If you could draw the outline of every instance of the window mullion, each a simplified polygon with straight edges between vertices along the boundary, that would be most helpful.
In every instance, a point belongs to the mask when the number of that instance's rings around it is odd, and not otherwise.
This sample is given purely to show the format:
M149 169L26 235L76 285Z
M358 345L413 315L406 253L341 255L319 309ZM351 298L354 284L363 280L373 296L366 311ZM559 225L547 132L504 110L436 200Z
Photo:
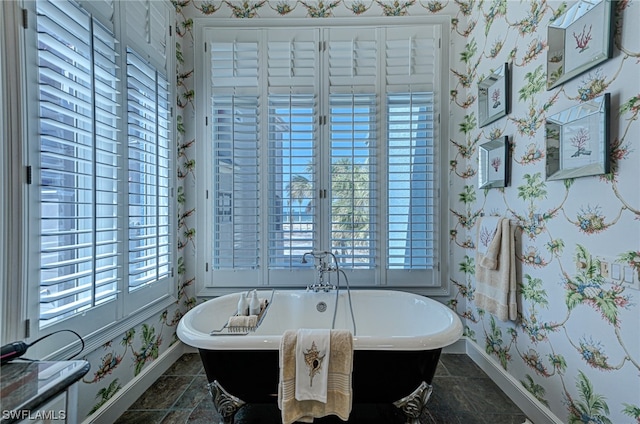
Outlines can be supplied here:
M387 83L387 70L384 52L380 52L377 57L377 65L379 70L376 81L379 88L379 93L377 97L378 115L377 114L376 126L380 129L377 133L376 141L379 147L377 151L377 178L379 191L376 198L378 207L376 216L378 224L375 231L377 241L376 250L376 258L378 266L376 270L376 281L380 281L386 284L388 280L388 268L386 265L389 242L388 236L387 225L388 218L387 213L389 200L387 195L389 185L388 178L388 155L389 139L386 124L389 118L386 105ZM388 29L384 28L377 28L377 37L386 52L386 44Z
M98 223L97 216L98 209L97 202L97 140L96 107L96 84L95 77L96 69L94 43L94 21L91 17L89 21L90 34L89 39L90 69L91 93L91 109L92 117L91 122L92 128L91 132L92 136L92 200L92 233L92 258L91 299L91 307L96 306L96 300L97 292L96 287L97 249L96 245L97 239L97 227Z
M154 244L155 248L155 269L156 281L160 278L160 208L161 204L160 199L160 153L160 107L159 78L157 68L153 73L155 85L154 111L156 119L155 118L154 135L155 140L154 147L154 155L156 159L154 174L155 184L155 191L154 196L156 200L155 217L155 240Z
M271 254L269 247L269 209L269 146L269 103L268 44L267 29L259 29L258 38L257 83L257 94L258 98L257 105L257 127L260 135L257 147L259 160L257 166L260 202L258 204L258 222L259 228L258 235L259 239L258 250L259 260L258 264L261 282L268 285L270 281L269 268L269 262Z
M329 68L330 63L329 58L329 50L327 47L327 41L330 30L326 28L321 30L321 38L322 47L319 59L321 67L319 66L320 73L318 81L319 112L317 118L318 125L317 129L319 138L316 157L318 175L315 195L318 203L317 220L317 238L318 244L317 248L321 250L330 250L331 244L331 224L330 220L331 200L330 176L331 170L330 125L329 113L330 109L329 103L330 99ZM320 190L324 190L325 196L320 196Z
M231 188L232 192L231 209L231 225L234 231L231 236L235 238L235 230L237 223L236 213L235 215L237 205L235 192L234 191L237 184L236 180L237 176L235 172L231 172ZM231 134L235 136L236 130L235 112L236 110L236 96L234 95L231 99L231 109L232 113L231 118ZM235 143L231 143L231 159L234 160L237 156L237 151ZM231 258L232 264L232 268L236 270L237 263L236 259L237 257L234 253ZM231 168L235 168L235 166L232 162ZM235 56L235 44L234 46L234 58Z

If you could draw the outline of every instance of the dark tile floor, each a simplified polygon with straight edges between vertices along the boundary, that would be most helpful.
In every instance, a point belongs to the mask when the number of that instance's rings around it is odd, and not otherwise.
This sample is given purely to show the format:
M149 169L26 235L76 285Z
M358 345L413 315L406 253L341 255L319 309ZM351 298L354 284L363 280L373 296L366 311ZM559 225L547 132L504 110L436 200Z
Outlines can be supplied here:
M442 354L433 384L434 389L421 418L422 424L522 424L526 417L519 409L488 377L469 357L463 354ZM115 424L134 423L146 424L207 423L220 423L221 419L215 411L206 387L207 381L198 354L185 354L174 364L117 420ZM363 424L379 424L402 423L402 418L393 407L369 405L353 409L350 421ZM276 424L280 423L279 412L276 405L246 405L236 413L235 424ZM315 423L344 423L337 419L316 419Z

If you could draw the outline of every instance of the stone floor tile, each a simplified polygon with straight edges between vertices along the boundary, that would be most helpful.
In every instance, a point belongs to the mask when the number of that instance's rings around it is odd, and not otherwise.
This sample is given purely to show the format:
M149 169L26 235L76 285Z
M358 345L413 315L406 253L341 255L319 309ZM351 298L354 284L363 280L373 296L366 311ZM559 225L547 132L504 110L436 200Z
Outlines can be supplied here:
M114 424L159 424L167 413L167 410L129 410L124 413L116 420Z
M189 376L165 376L163 375L156 380L149 389L140 396L129 409L136 410L156 410L163 409L167 410L171 408L174 403L180 398L189 385L193 377Z
M205 375L196 375L191 382L182 395L178 398L173 406L174 409L192 409L194 408L203 401L208 401L212 403L207 387L207 380Z
M466 354L445 354L441 356L441 362L444 366L450 375L468 378L479 377L486 377L486 375L479 366L474 363Z
M194 375L203 374L204 368L200 359L199 354L195 353L189 353L183 355L173 364L169 368L163 375L178 375L182 376L189 375Z

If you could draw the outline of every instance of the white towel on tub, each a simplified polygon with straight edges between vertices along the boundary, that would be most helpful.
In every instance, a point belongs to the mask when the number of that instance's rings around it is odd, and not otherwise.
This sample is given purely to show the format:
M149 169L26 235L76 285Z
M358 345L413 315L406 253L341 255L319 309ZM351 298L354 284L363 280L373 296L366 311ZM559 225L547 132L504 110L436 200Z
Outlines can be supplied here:
M296 362L297 330L286 330L283 334L280 346L279 359L280 377L278 387L278 406L281 410L282 424L290 424L296 422L313 422L314 418L335 415L344 421L348 421L352 405L352 386L351 381L353 366L353 336L349 330L330 330L330 337L331 343L329 357L327 385L327 399L326 403L313 400L298 401L295 397Z
M297 332L296 355L295 399L299 401L306 400L313 400L326 403L327 399L327 381L329 365L330 339L330 329L299 329Z

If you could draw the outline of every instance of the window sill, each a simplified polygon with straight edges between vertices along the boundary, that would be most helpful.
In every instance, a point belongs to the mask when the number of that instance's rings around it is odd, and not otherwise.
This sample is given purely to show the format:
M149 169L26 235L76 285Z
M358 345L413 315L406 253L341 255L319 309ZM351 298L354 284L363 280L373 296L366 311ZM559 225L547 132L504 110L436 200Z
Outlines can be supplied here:
M81 353L83 357L101 347L106 343L116 338L121 336L129 330L160 314L172 305L176 305L177 299L172 295L168 295L121 320L103 327L84 337L84 348ZM63 360L78 352L81 343L78 341L56 351L51 354L46 356L41 360Z
M351 290L393 290L404 291L428 297L447 297L451 294L448 286L440 287L427 287L393 286L355 286L351 285ZM273 287L269 286L258 285L254 287L202 287L197 293L197 299L208 299L233 293L237 293L255 288L259 290L263 289L286 290L305 290L306 286ZM346 290L346 286L339 289L342 291Z

